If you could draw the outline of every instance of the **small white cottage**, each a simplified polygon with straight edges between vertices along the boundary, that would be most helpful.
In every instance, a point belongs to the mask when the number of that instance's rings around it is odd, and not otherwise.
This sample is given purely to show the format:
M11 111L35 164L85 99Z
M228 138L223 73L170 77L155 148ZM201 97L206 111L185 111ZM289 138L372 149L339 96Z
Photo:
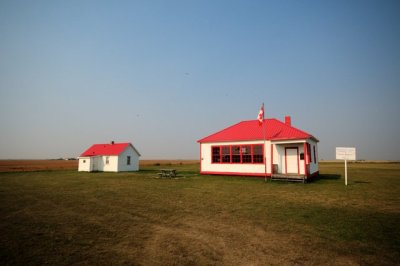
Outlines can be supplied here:
M201 174L236 175L276 178L299 179L304 181L319 174L318 161L318 139L306 132L296 128L291 125L291 118L287 115L284 122L274 119L264 119L262 124L257 120L243 121L217 132L197 141L200 143L200 170Z
M89 172L96 171L112 172L129 171L139 171L139 159L140 153L136 149L131 143L116 143L112 142L108 144L95 144L93 145L79 156L79 164L78 171L85 171Z

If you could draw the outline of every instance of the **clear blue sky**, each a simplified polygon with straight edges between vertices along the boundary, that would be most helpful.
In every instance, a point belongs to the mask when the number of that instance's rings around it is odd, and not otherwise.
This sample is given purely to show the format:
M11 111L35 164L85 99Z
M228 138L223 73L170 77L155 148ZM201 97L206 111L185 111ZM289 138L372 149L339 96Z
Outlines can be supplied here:
M195 141L241 120L256 119L261 103L265 103L265 116L281 119L291 114L293 125L314 135L319 139L320 159L334 159L336 146L356 147L358 159L400 160L400 1L377 0L287 1L214 1L154 1L150 0L138 1L37 1L0 0L0 159L76 157L93 143L103 143L111 140L133 142L145 159L198 159L200 146Z

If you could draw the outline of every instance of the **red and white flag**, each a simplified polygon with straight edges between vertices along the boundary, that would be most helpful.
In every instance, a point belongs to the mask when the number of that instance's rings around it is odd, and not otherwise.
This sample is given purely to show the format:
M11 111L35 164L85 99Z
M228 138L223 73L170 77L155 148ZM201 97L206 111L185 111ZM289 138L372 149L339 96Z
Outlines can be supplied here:
M257 118L259 122L260 127L261 126L264 120L264 103L263 103L258 114L258 117Z

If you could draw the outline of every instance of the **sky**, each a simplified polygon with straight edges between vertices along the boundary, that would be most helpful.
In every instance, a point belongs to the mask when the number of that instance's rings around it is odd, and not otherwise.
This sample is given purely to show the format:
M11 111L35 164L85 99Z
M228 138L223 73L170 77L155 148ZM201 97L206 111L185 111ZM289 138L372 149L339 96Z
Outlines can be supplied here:
M291 115L293 125L319 138L319 158L325 160L335 159L335 147L357 147L357 159L374 160L400 160L400 1L378 0L306 0L250 1L196 0L168 1L146 0L142 1L40 0L30 1L0 0L0 159L41 159L67 157L77 157L93 143L132 142L142 155L141 159L199 159L199 146L197 140L238 122L257 118L260 105L265 103L265 117L283 120L286 115Z

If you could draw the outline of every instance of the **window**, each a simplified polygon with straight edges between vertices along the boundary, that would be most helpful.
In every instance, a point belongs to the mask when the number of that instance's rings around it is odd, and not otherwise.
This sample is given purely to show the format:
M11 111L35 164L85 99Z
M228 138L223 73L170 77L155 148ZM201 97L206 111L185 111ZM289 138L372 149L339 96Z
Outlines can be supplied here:
M253 163L263 163L263 145L254 145L253 148Z
M83 160L83 163L86 163L86 160Z
M217 147L212 147L212 163L220 163L221 160L220 159L221 155L220 157L221 153L220 155L220 148L219 146Z
M240 150L240 146L232 146L232 163L240 163L241 161Z
M308 142L307 145L307 154L310 164L312 162L311 151L311 146Z
M131 163L131 156L127 156L127 165L130 165Z
M314 162L317 163L316 152L316 148L314 144L313 146L314 158Z
M222 162L225 163L230 163L231 161L231 157L230 146L223 146L221 147L222 151Z
M106 164L109 164L109 156L106 156Z
M242 158L242 162L245 163L251 163L252 161L251 148L252 147L247 145L245 146L241 146Z
M243 163L247 164L256 163L264 163L264 145L236 145L212 146L212 163L234 163L232 164Z

